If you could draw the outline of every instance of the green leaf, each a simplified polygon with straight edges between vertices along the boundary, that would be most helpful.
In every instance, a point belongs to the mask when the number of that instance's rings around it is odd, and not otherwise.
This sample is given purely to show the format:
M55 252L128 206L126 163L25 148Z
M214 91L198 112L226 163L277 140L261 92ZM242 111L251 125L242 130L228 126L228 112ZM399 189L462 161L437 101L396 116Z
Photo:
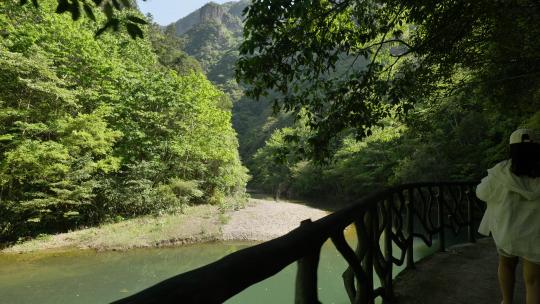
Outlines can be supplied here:
M75 217L80 215L80 213L76 211L69 211L67 212L66 212L62 215L66 218L71 217Z
M143 24L143 25L148 23L147 21L141 18L134 16L130 15L132 16L127 16L127 19L134 23Z
M0 135L0 142L3 141L9 141L13 139L15 137L11 134L4 134Z
M104 33L104 32L110 28L111 28L116 31L118 29L119 21L118 19L114 18L115 19L110 19L107 23L103 24L105 25L99 29L98 30L95 35L97 37L98 37Z
M126 23L126 28L128 32L129 35L134 39L138 37L141 38L143 38L143 33L139 26L133 23Z

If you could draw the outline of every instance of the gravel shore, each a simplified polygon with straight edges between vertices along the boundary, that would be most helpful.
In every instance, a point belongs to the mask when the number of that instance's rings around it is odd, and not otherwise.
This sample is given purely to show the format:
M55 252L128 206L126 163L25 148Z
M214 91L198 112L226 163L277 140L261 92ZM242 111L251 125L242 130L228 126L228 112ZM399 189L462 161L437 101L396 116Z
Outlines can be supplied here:
M222 227L222 240L240 240L263 241L272 239L281 236L298 227L301 221L309 218L314 221L328 214L328 212L318 209L299 204L282 201L278 201L257 199L251 199L249 204L246 208L233 212L229 214L230 218L227 224Z

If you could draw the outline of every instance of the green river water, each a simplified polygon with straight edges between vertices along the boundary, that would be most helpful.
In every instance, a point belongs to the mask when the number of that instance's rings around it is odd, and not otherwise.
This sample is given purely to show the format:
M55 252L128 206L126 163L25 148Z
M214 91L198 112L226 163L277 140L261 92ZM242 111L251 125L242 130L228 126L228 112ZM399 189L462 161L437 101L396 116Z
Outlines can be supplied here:
M135 249L123 252L98 252L81 250L64 252L50 252L34 254L0 254L0 304L21 304L106 303L124 297L172 276L195 268L216 260L230 253L253 244L254 243L221 242L201 244L171 248ZM232 298L225 303L293 303L296 265L294 263L276 275L249 288ZM346 269L346 262L328 241L322 248L319 270L319 290L320 298L323 303L349 303L340 274ZM417 257L425 256L434 249L428 249L417 243L415 250ZM347 239L354 245L353 232L349 231ZM209 293L213 289L209 285Z

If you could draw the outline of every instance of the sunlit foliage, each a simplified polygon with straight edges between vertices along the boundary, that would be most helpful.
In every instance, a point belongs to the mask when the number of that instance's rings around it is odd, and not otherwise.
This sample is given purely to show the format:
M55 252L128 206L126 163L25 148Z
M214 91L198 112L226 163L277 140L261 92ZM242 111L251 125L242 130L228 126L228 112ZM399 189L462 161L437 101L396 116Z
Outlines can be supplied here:
M95 32L99 25L85 18L74 23L69 16L54 14L56 2L41 0L39 9L10 1L0 3L0 25L2 37L0 42L0 238L4 240L40 232L57 231L117 218L168 211L181 211L184 204L202 202L223 203L225 197L243 193L247 175L239 160L235 133L232 129L230 111L222 107L224 95L191 65L182 64L181 59L171 62L162 56L168 52L156 52L158 44L147 38L133 40L127 33L105 33L96 39ZM98 11L95 16L98 21L107 19ZM170 64L174 71L162 64Z

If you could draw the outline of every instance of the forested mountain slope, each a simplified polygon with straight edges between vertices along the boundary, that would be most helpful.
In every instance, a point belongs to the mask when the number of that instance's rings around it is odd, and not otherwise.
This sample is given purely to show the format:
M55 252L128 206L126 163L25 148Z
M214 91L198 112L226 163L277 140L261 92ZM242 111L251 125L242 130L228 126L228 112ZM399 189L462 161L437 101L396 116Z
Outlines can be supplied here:
M174 23L166 27L165 34L176 34L180 39L182 44L181 49L198 60L210 81L211 81L228 94L232 102L233 120L233 125L238 135L240 146L240 154L245 164L250 167L252 157L257 150L262 147L275 129L291 124L284 114L273 117L271 103L268 98L257 102L243 96L243 88L235 81L235 65L238 58L238 48L242 40L243 27L242 20L242 11L251 1L243 0L218 4L211 2Z
M199 70L198 64L181 52L165 52L159 42L166 38L154 29L146 29L144 39L132 39L124 33L105 33L96 39L97 24L88 20L73 21L68 16L54 14L55 0L41 0L39 9L29 6L20 6L18 1L0 1L0 80L0 242L42 232L60 231L84 225L90 225L117 218L179 210L187 203L224 203L227 196L242 195L248 177L239 160L237 139L231 124L231 112L223 106L226 96L212 85ZM97 12L98 21L104 20L104 16Z
M233 102L233 123L239 135L241 157L249 168L253 177L250 186L270 192L292 196L325 197L353 200L380 187L395 183L435 180L478 179L485 173L485 169L508 156L507 137L511 131L519 126L540 126L540 118L534 105L536 101L531 100L531 106L525 110L512 107L510 102L504 106L496 104L497 95L504 93L507 100L519 99L521 89L503 92L487 85L478 89L464 88L452 89L440 96L436 91L438 87L448 87L448 83L439 83L423 95L414 96L414 105L405 117L396 111L393 115L377 122L370 135L358 142L354 130L347 130L332 139L330 146L332 158L321 164L304 157L314 150L312 130L306 124L307 120L299 110L301 119L296 122L282 112L276 117L272 116L272 96L262 98L261 102L255 102L244 96L242 88L234 80L234 66L239 56L237 49L242 38L238 25L239 11L249 2L243 1L238 3L231 2L223 5L211 3L180 20L171 27L182 40L183 50L199 60L209 79L229 94ZM340 56L336 64L325 77L329 79L339 79L343 76L361 74L366 65L362 56ZM290 39L300 44L299 53L305 52L306 63L313 51L302 44L303 39L301 34ZM398 49L384 46L380 53L388 53L381 62L391 62L392 52L397 55ZM473 78L474 73L466 70L453 74L454 79ZM410 87L405 89L411 96L427 88ZM306 88L317 85L305 82L305 87L300 87L297 93L309 95ZM523 33L512 38L500 34L500 40L509 39L508 44L513 44L512 40L529 34ZM499 42L505 52L518 52L507 56L522 56L517 50L506 48ZM404 24L399 36L414 28ZM347 90L335 90L340 96L347 95ZM388 91L380 91L377 95L384 96ZM302 7L301 10L310 11L312 7ZM312 31L319 32L320 28L316 27ZM323 95L334 88L330 87Z
M211 2L207 4L185 17L166 27L165 32L179 37L182 43L182 50L197 59L210 80L224 88L232 90L238 88L234 80L234 65L238 56L237 48L242 40L243 25L242 22L242 11L250 1L245 0L238 2L229 2L221 5Z

